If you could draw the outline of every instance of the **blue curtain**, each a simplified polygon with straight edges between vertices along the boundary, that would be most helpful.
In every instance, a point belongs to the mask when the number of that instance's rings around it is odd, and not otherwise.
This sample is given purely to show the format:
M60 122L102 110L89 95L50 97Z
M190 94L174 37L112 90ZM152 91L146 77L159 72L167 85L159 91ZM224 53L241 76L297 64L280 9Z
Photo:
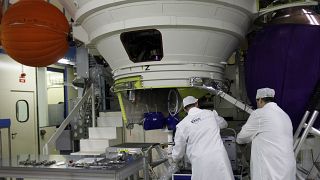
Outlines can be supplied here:
M284 24L282 25L275 25L269 26L258 32L249 47L245 66L246 76L246 84L247 92L251 102L255 103L255 96L257 88L269 87L275 89L276 93L276 102L283 110L287 112L291 119L295 130L296 129L306 109L309 99L316 84L320 77L320 51L319 47L320 43L320 26L285 24ZM319 127L320 119L318 119L316 125L313 127Z

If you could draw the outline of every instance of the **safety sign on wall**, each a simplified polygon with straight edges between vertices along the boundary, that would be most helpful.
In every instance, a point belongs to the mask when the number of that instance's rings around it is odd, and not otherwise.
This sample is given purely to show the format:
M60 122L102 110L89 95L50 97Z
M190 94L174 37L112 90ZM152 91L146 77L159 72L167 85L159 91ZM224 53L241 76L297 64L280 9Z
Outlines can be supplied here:
M25 73L21 73L19 77L19 82L22 83L26 83L26 74Z

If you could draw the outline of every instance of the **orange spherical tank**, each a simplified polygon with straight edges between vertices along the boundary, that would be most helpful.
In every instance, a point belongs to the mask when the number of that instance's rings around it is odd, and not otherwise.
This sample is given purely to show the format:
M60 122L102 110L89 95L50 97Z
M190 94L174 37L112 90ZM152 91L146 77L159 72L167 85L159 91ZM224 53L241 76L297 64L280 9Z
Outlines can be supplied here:
M8 8L3 17L2 22L2 29L1 36L2 45L7 54L19 63L29 66L38 67L44 67L52 64L56 62L64 56L68 49L68 43L67 38L69 30L69 25L67 20L63 13L59 9L43 0L21 0Z
M0 8L0 40L1 40L1 27L2 13L2 8ZM0 0L0 6L3 7L3 0ZM0 45L1 45L1 41L0 41Z

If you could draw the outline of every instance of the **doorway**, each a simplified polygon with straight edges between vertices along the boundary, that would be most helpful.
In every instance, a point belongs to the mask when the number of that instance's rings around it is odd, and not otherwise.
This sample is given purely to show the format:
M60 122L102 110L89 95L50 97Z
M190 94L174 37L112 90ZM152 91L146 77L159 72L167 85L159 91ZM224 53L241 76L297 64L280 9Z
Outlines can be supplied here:
M10 91L9 95L5 98L8 98L7 101L11 110L10 112L11 126L11 133L12 149L12 153L13 157L17 157L17 155L22 154L27 154L36 155L38 147L37 138L37 120L35 114L35 106L34 102L35 96L34 92L30 91Z
M52 68L47 67L47 73L46 71L47 80L47 88L48 116L48 122L47 126L59 126L65 118L67 114L67 105L65 99L66 90L64 84L65 80L64 75L65 77L64 69Z

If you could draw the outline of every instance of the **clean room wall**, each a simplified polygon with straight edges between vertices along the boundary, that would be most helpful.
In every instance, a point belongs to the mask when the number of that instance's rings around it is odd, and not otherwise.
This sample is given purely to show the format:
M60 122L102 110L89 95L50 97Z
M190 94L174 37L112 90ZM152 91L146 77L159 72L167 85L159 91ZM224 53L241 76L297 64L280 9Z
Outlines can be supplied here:
M31 135L25 138L29 139L34 145L33 152L29 153L37 153L37 126L36 103L36 69L32 67L23 66L15 61L7 55L2 53L0 56L0 113L0 119L6 118L10 118L12 124L11 128L11 132L17 132L18 134L16 139L12 141L12 147L17 147L21 144L24 144L19 142L21 135L20 130L21 132L21 127L26 128L30 128ZM13 98L20 98L18 97L14 97L13 94L18 94L33 94L32 99L28 103L33 106L29 112L34 118L30 119L28 123L21 123L17 122L15 117L16 111ZM4 157L8 157L8 141L7 130L3 128L2 133L3 145ZM23 70L26 75L26 79L25 83L19 82L19 77ZM23 148L17 148L21 151L15 151L18 153L23 153Z

